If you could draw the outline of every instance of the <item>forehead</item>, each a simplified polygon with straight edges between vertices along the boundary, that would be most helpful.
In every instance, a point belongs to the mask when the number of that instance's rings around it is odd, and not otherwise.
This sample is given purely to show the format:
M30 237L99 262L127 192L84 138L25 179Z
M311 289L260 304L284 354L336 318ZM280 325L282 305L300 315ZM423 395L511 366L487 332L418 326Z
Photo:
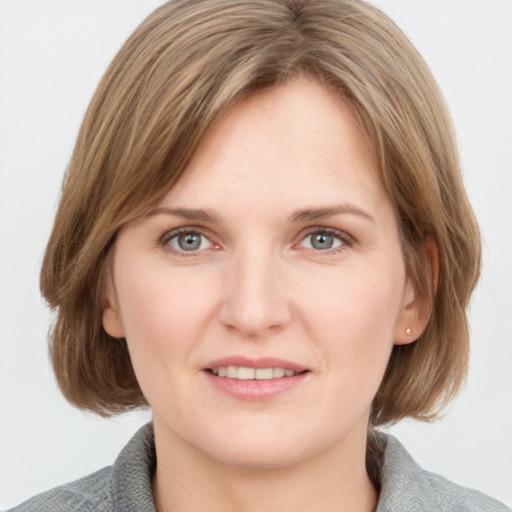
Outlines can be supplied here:
M299 78L255 94L237 104L220 119L201 144L180 181L167 195L163 201L186 205L205 202L215 203L215 197L223 207L247 200L248 192L253 197L259 197L262 204L286 195L288 201L310 202L316 199L329 202L340 202L346 194L357 200L385 199L369 142L350 106L334 93L317 82L306 78Z

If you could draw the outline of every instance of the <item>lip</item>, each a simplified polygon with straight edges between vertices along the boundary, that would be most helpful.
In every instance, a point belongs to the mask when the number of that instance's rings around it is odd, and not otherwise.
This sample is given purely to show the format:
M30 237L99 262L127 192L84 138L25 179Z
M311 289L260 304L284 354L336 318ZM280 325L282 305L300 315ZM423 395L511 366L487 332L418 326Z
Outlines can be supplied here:
M202 372L214 389L238 399L252 401L258 401L269 400L298 386L305 381L309 379L311 372L306 368L297 363L278 358L270 357L265 357L252 359L242 356L233 356L212 361L205 366ZM226 366L242 366L250 368L263 368L276 367L292 370L299 373L293 376L265 380L242 380L226 377L219 377L210 372L212 368L224 367Z
M297 363L279 358L271 357L250 358L243 356L233 356L219 359L209 362L204 368L204 370L208 370L214 368L229 366L241 366L251 368L276 368L276 367L293 370L298 373L308 370L309 369Z

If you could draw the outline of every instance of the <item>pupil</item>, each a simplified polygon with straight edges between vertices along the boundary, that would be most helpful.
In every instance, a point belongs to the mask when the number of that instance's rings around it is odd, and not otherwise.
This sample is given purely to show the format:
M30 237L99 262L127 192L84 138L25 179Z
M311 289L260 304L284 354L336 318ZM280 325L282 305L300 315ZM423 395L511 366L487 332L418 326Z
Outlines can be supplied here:
M186 251L190 251L195 250L199 248L201 244L201 240L200 235L187 233L187 234L180 235L178 239L178 243L181 249Z
M333 244L333 236L328 234L322 233L318 233L313 236L313 238L312 243L313 247L319 249L323 249L323 250L331 248Z

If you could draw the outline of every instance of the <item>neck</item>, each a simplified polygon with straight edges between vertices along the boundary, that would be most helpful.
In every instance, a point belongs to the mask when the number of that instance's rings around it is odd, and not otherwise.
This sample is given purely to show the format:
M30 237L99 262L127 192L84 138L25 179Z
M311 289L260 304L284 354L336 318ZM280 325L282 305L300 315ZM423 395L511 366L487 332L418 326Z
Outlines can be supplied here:
M247 468L235 467L213 460L178 439L160 439L155 425L155 438L157 453L157 467L153 482L153 488L157 512L196 510L206 510L210 512L259 511L263 510L284 512L300 510L342 510L348 512L370 512L376 509L378 495L366 472L365 463L366 437L359 440L352 439L348 449L343 446L284 467L272 468ZM354 445L362 448L354 451Z

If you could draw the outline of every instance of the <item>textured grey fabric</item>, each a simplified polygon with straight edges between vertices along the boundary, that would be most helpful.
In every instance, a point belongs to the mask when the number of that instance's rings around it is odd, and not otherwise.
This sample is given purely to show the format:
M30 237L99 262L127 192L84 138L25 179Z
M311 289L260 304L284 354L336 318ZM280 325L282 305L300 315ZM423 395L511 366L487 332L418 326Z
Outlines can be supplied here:
M154 438L152 424L147 424L139 430L121 452L113 465L83 478L41 494L14 508L11 512L146 512L156 512L153 500L151 481L155 466Z
M464 512L506 512L510 510L505 505L478 491L459 486L436 474L422 470L397 439L392 436L387 436L387 442L381 469L381 488L378 506L376 512L408 512L415 511Z
M152 425L148 424L139 430L122 451L113 466L101 470L89 476L39 495L10 511L15 512L156 512L152 496L151 478L155 467L154 439ZM382 434L376 434L384 456L372 462L380 474L380 498L376 512L505 512L509 510L506 506L479 492L458 486L439 476L422 470L414 461L396 438Z

